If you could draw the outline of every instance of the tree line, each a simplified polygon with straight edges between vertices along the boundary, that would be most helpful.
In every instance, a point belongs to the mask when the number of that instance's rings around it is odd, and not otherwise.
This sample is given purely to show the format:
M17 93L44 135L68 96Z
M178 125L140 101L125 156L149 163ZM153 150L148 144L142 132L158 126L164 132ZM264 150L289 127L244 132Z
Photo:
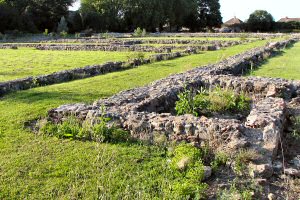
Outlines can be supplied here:
M247 19L245 23L238 25L240 29L249 32L299 32L300 28L300 22L295 21L287 22L275 22L274 17L270 13L265 10L257 10L250 14L249 19Z
M162 30L166 26L172 31L179 31L182 27L186 27L193 31L200 31L207 27L219 27L222 23L219 0L82 0L80 10L73 12L68 11L69 6L73 4L75 0L0 0L0 33L9 30L18 30L28 32L40 32L46 29L50 31L56 31L58 24L62 17L66 18L70 32L79 32L85 29L92 29L96 31L113 31L124 32L131 31L139 27L144 28L148 31L155 31L158 29Z

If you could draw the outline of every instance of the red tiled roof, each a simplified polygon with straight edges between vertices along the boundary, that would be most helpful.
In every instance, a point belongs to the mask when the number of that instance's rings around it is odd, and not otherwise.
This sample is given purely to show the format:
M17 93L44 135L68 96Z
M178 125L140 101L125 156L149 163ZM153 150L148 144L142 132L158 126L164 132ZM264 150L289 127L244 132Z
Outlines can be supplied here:
M243 22L243 21L235 17L231 19L224 23L224 25L228 25L229 26L238 24L242 24Z
M286 18L282 18L277 22L300 22L300 18L292 18L284 17Z

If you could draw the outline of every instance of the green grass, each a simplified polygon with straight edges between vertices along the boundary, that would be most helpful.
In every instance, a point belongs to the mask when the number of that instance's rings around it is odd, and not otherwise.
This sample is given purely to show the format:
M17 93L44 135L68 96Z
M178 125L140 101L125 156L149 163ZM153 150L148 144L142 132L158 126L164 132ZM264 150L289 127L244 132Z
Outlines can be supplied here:
M0 49L0 81L11 80L24 77L48 74L62 70L70 69L78 67L83 67L88 65L101 64L110 61L127 61L129 55L134 55L134 52L114 52L92 51L43 51L37 50L30 48L21 48L17 50L5 49ZM149 53L144 54L149 56Z
M46 115L47 111L62 104L76 102L91 102L100 98L108 97L120 91L144 85L173 73L182 72L197 66L217 62L224 58L241 52L254 47L263 45L266 41L259 41L250 44L232 47L223 50L205 53L147 65L125 71L112 73L87 79L12 93L4 97L0 101L0 199L94 199L98 197L116 199L160 199L169 197L169 187L172 182L172 176L166 166L166 160L162 155L163 151L156 148L139 145L111 144L99 144L95 142L84 142L64 140L43 136L36 135L23 128L24 122Z
M256 70L255 70L249 75L255 76L272 77L276 78L280 78L291 79L300 80L300 42L297 42L292 48L286 49L282 51L282 54L270 59L267 61L261 66Z

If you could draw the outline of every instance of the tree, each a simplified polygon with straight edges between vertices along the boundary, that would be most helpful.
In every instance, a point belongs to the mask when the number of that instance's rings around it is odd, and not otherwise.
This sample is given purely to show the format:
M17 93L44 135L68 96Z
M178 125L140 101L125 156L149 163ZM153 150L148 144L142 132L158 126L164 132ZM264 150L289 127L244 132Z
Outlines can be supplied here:
M83 20L81 14L77 11L72 11L70 12L69 13L69 14L67 18L67 21L69 25L69 32L71 33L80 32L83 28Z
M221 26L222 22L222 18L220 10L221 6L220 5L219 0L209 0L208 2L208 6L207 21L206 26L211 28L212 27L217 27Z
M82 5L81 10L85 28L93 28L97 30L120 31L132 31L138 27L144 28L149 31L155 31L156 28L161 28L165 25L169 25L170 30L178 30L184 26L188 27L192 30L198 30L201 28L219 26L222 22L219 0L81 0Z
M57 32L59 33L64 32L68 32L69 28L68 30L67 22L65 18L66 17L61 17L61 19L59 23L58 22Z
M264 10L256 10L250 15L248 21L247 19L247 24L248 30L256 32L256 31L260 31L264 32L271 31L273 26L274 20L273 16L271 14Z
M192 11L186 19L185 25L191 29L192 30L202 30L207 27L211 28L214 27L219 27L222 23L222 19L220 9L220 5L219 0L197 0L197 4L196 8L198 9Z
M175 26L178 31L181 26L185 25L185 21L192 13L196 13L197 11L197 1L195 0L168 0L170 1L165 1L167 5L164 6L167 8L168 8L167 13L167 19L171 29L172 26Z
M0 0L0 32L4 32L7 30L15 30L18 25L18 19L19 21L17 10L16 10L4 2L1 2Z
M68 7L72 5L75 0L1 0L3 1L12 8L16 10L21 20L19 27L28 31L29 27L27 26L35 26L38 30L42 31L45 29L54 30L57 24L62 16L67 16L68 12Z

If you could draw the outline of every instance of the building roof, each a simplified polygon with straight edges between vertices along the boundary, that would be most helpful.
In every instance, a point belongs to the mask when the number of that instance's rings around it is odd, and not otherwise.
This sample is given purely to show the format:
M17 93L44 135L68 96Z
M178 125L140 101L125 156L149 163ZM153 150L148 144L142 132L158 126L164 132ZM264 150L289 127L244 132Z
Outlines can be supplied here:
M230 26L240 24L244 23L243 22L243 21L235 17L231 19L224 23L224 25Z
M286 18L282 18L277 22L300 22L300 18L292 18L284 17Z

